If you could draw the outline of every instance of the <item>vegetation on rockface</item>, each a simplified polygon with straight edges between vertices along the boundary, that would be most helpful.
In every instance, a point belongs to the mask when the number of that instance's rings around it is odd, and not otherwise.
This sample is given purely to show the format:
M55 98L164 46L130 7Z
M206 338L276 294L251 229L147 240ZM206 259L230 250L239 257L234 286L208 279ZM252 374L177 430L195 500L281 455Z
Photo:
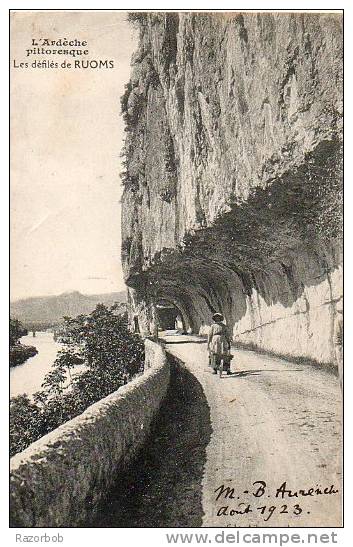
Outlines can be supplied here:
M270 182L263 188L254 188L250 190L246 200L240 200L234 195L229 197L227 212L222 211L211 226L186 234L181 243L176 250L166 250L155 257L150 271L160 273L172 271L190 260L215 261L228 267L239 274L258 271L265 271L269 264L273 262L286 264L288 253L304 244L313 248L317 245L342 237L342 177L341 150L337 143L324 143L316 153L308 155L303 165L282 177Z
M132 244L132 237L127 237L122 241L121 246L121 252L123 260L128 258L130 256L130 252Z
M125 88L125 92L121 98L121 111L125 124L125 130L126 134L121 154L121 161L123 169L120 174L120 178L123 186L133 192L137 192L139 188L139 181L140 175L144 175L141 171L141 161L135 162L136 150L136 142L139 138L139 129L143 120L143 107L146 103L146 97L137 90L134 91L133 85L129 81ZM133 167L136 162L137 164L136 168Z
M144 344L140 337L128 331L126 314L119 313L119 304L109 308L99 304L90 315L81 315L75 318L66 317L59 336L59 341L63 347L49 372L43 380L42 390L33 395L33 401L26 394L11 398L10 407L10 451L12 455L25 449L30 444L69 420L82 413L88 406L112 393L128 382L137 374L143 371L144 361ZM81 371L77 373L77 366L81 366Z
M174 48L164 45L166 20L145 21L138 51L149 52L162 84L147 96L144 120L140 120L135 140L130 141L133 154L126 168L135 174L143 164L145 186L136 193L125 191L123 205L125 246L123 257L125 279L132 292L131 311L141 317L141 328L148 332L154 322L152 304L165 297L178 305L194 332L198 332L202 320L210 321L213 309L222 311L234 336L279 353L294 352L328 363L333 357L332 324L337 296L341 294L342 180L340 150L342 133L341 74L341 23L340 19L303 16L300 25L292 14L279 18L272 15L243 17L238 14L225 19L204 14L179 14L176 60L173 64ZM176 159L175 179L167 177L168 169L163 157L167 141L166 129L170 130ZM137 232L142 234L141 265L129 242ZM141 90L145 84L139 63L131 79ZM168 191L169 180L174 184L175 196Z
M138 28L145 24L147 17L147 13L143 12L129 12L127 18L129 22L138 26Z
M136 200L143 199L139 190L147 184L145 169L147 158L146 146L148 129L146 121L147 104L155 101L155 95L162 93L161 79L169 79L169 68L176 63L176 37L178 29L178 14L147 14L135 12L128 15L128 20L140 28L140 47L133 57L133 75L130 81L126 84L124 93L121 98L121 111L125 124L126 137L121 155L123 169L120 176L124 188L135 194ZM163 165L163 174L161 172L159 198L169 204L176 195L177 165L173 141L169 128L164 122L165 116L165 111L159 124L163 134L158 143L157 155ZM153 61L151 49L145 42L142 37L146 24L161 25L163 58L163 66L159 74ZM160 119L160 113L156 112L155 118ZM150 120L149 125L154 122Z
M168 127L165 127L165 135L162 152L163 158L163 166L164 176L160 182L159 196L164 202L171 203L177 192L177 163L173 141Z
M10 367L19 365L24 363L28 359L33 356L37 354L37 349L33 346L22 345L20 342L20 338L28 334L27 330L18 319L14 319L10 318L9 333L9 355Z
M313 52L314 43L323 44L326 26L333 40L335 53L340 49L337 39L341 30L319 24L319 19L311 20L310 33L294 32L295 18L288 14L288 27L269 14L260 18L244 17L240 14L225 19L202 14L159 14L133 13L130 20L140 28L140 39L131 88L146 91L148 79L145 72L148 58L158 75L157 93L144 95L146 105L133 133L128 126L129 147L126 151L126 171L129 181L135 182L136 173L139 187L126 202L126 210L135 203L137 212L141 202L165 213L165 203L172 203L170 219L175 218L176 238L190 230L174 257L177 263L180 259L179 252L216 260L240 271L261 270L270 262L288 259L288 252L305 243L310 245L340 237L341 185L335 140L340 138L341 112L337 92L340 82L337 78L337 90L325 84L326 73L319 75L322 61ZM210 217L214 220L213 186L220 195L220 218L210 227ZM265 48L263 58L257 55L255 36L261 40ZM311 144L308 131L302 145L304 127L311 127L315 134ZM144 244L145 263L149 268L150 254L149 245ZM266 65L276 74L275 81L267 81ZM335 60L326 74L340 74ZM328 64L331 58L323 46L320 56ZM151 229L149 222L142 219L141 232ZM168 236L173 229L172 221L164 223ZM136 228L132 221L126 229L126 237ZM171 155L168 154L168 128L171 134ZM317 146L317 151L303 158L303 150L314 150ZM124 253L124 261L128 264L129 253ZM159 248L161 244L157 237L154 246ZM178 161L183 165L183 173L179 170ZM287 47L279 47L281 38ZM191 199L187 201L185 193L190 192ZM183 208L179 207L180 203L191 203ZM286 123L278 122L283 114ZM226 183L227 192L220 188ZM258 79L252 80L256 71ZM257 184L258 190L250 188Z

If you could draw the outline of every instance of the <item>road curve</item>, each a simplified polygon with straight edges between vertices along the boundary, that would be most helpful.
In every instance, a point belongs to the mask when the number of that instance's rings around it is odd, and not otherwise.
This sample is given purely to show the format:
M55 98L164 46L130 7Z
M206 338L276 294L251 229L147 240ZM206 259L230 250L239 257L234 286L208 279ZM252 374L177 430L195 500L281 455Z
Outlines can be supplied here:
M248 350L233 349L232 375L218 378L208 366L206 342L198 337L170 335L164 336L167 351L172 355L172 378L168 395L162 406L154 433L132 469L109 496L107 503L96 520L91 525L101 527L291 527L341 526L341 410L341 395L337 378L332 373L307 365L300 365Z
M231 376L219 378L213 375L207 364L206 344L197 343L168 343L167 350L184 362L203 387L210 409L210 416L213 434L207 447L202 488L203 526L341 526L341 395L337 378L331 373L305 365L299 365L252 351L234 350ZM166 337L167 342L179 342L173 337Z

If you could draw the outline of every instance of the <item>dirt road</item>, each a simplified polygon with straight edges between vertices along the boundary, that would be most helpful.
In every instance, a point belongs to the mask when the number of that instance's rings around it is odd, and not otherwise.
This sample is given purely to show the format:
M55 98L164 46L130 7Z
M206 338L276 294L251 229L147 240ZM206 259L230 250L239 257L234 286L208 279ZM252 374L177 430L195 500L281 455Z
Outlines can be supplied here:
M214 526L218 527L275 526L341 526L341 396L337 379L333 374L305 365L299 365L251 351L234 350L235 357L232 362L232 375L218 378L207 365L206 344L197 337L165 336L167 350L186 365L176 370L168 399L162 409L160 421L154 436L127 480L124 510L118 510L112 499L99 526Z
M209 405L213 433L207 449L203 483L203 526L225 526L229 525L246 526L332 526L340 524L340 429L341 397L336 377L308 366L301 366L250 351L235 351L232 369L236 374L222 378L212 375L207 365L205 344L168 344L168 350L183 361L202 385ZM307 493L310 488L330 488L333 484L338 493L288 497L284 490L295 492L301 489ZM222 489L222 485L234 489L234 499L230 499ZM230 510L246 511L249 506L251 513L229 515ZM217 517L220 507L228 507L221 515ZM284 482L284 488L275 496ZM257 491L259 498L252 495Z

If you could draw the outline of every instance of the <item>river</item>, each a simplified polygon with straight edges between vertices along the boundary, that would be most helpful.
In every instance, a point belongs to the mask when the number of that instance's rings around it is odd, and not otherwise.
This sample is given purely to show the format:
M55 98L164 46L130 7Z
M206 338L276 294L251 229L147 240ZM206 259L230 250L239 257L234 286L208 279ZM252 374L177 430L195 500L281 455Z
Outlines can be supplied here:
M10 395L11 397L25 393L30 396L41 389L41 385L45 376L50 369L56 357L57 353L60 348L60 344L54 341L53 333L47 332L37 332L35 337L28 335L21 338L21 343L25 345L31 345L36 347L38 351L37 355L28 359L24 364L10 368Z

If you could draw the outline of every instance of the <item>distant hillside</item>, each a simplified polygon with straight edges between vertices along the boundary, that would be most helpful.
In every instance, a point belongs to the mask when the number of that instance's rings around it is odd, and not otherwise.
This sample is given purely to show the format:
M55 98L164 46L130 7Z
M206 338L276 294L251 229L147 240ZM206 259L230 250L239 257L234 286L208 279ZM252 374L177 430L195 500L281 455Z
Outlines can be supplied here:
M96 295L84 295L77 291L54 296L46 296L29 298L11 302L10 307L10 311L11 317L19 319L27 328L37 325L51 326L61 322L63 316L69 316L74 317L80 314L85 314L90 313L99 302L109 306L116 302L122 303L126 302L126 291Z

